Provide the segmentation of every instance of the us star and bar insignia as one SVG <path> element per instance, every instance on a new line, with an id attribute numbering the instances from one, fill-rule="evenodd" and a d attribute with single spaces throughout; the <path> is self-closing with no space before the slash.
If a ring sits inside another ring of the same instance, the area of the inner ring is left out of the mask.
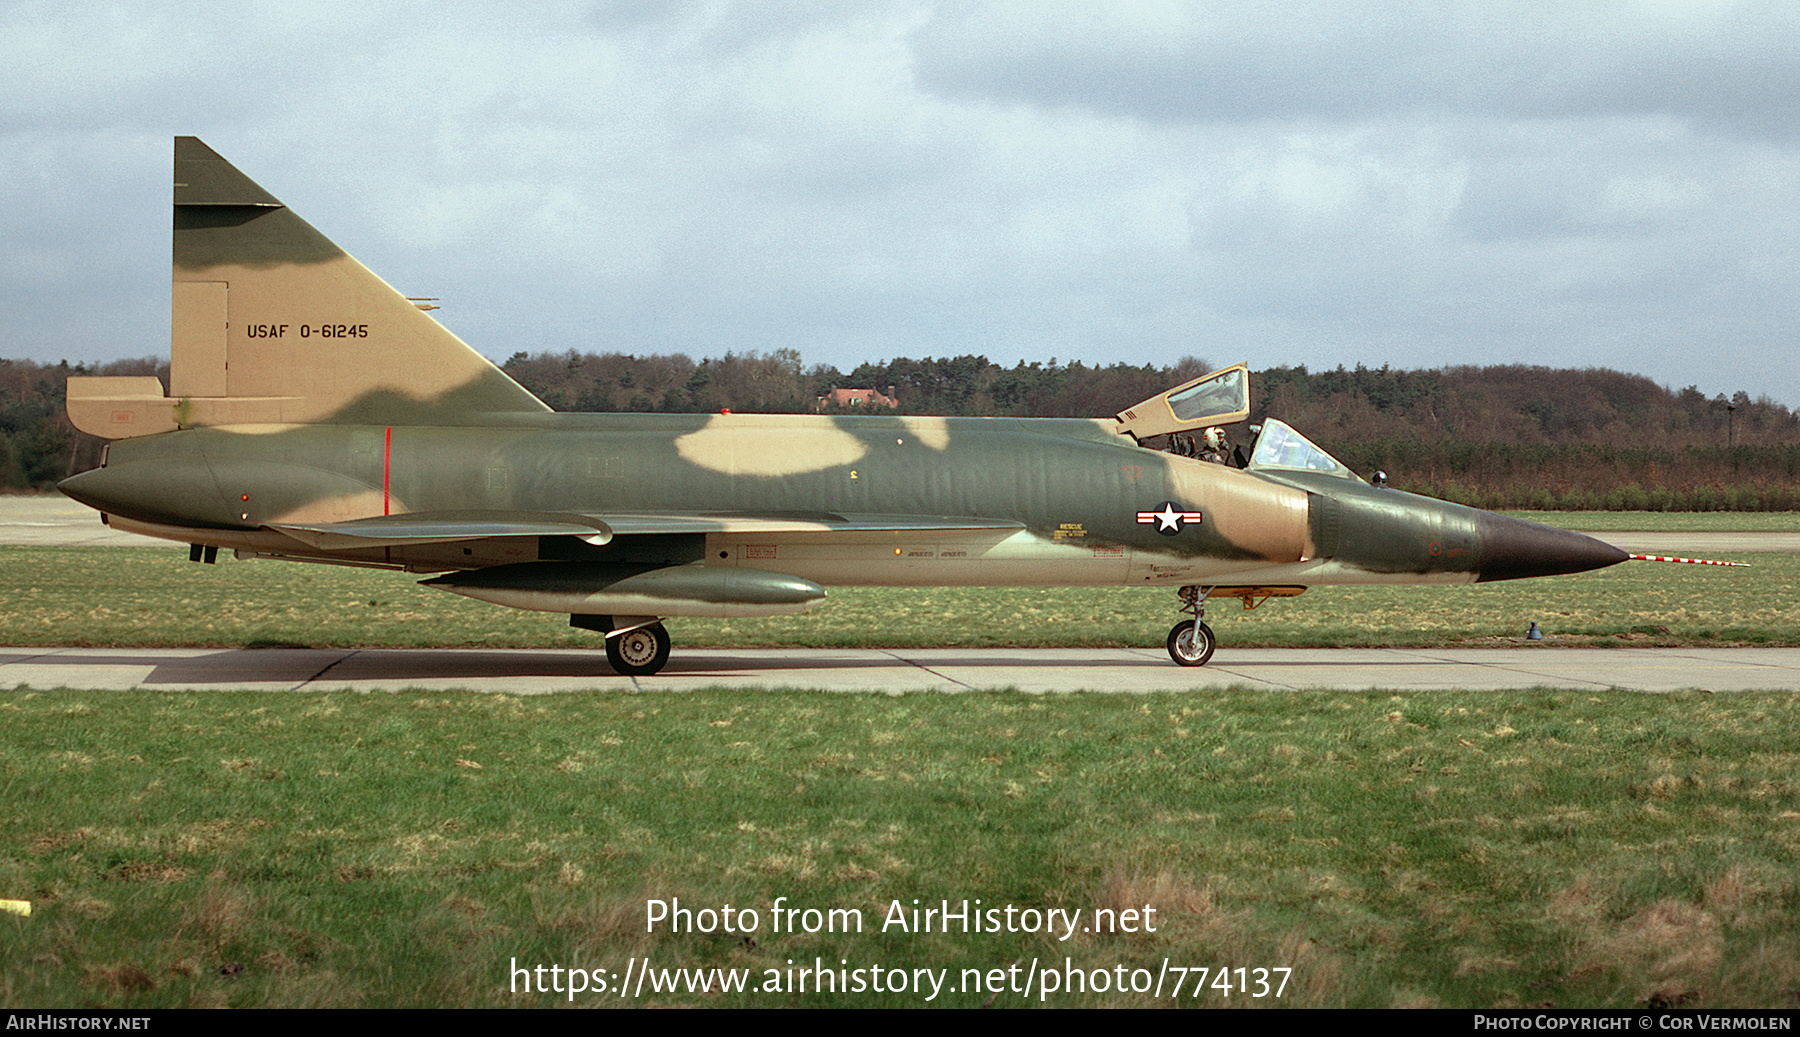
<path id="1" fill-rule="evenodd" d="M 1185 510 L 1173 502 L 1165 501 L 1154 511 L 1140 511 L 1136 513 L 1136 521 L 1140 524 L 1155 524 L 1158 533 L 1167 536 L 1174 536 L 1180 532 L 1184 523 L 1197 523 L 1203 520 L 1202 512 Z"/>

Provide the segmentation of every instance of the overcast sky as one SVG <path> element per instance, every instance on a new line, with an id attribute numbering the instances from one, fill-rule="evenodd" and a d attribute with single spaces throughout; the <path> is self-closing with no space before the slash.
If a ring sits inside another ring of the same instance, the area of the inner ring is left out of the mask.
<path id="1" fill-rule="evenodd" d="M 443 297 L 442 321 L 497 362 L 520 350 L 717 354 L 797 348 L 807 365 L 977 353 L 1009 367 L 1019 359 L 1166 365 L 1193 354 L 1218 364 L 1423 367 L 1505 363 L 1614 368 L 1714 394 L 1742 389 L 1800 408 L 1795 322 L 1800 282 L 1800 3 L 1601 0 L 968 3 L 866 0 L 466 3 L 0 3 L 0 356 L 79 361 L 167 354 L 171 137 L 196 135 L 404 293 Z"/>

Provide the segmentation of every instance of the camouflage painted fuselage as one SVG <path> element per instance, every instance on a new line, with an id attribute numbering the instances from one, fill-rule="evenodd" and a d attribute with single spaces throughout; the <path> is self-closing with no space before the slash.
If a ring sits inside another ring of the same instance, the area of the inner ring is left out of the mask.
<path id="1" fill-rule="evenodd" d="M 105 466 L 62 482 L 63 491 L 103 512 L 115 526 L 193 544 L 190 557 L 209 562 L 220 548 L 267 557 L 445 573 L 428 584 L 503 605 L 571 614 L 573 623 L 617 637 L 652 626 L 659 616 L 773 616 L 814 606 L 831 585 L 1175 585 L 1252 598 L 1327 583 L 1456 582 L 1581 571 L 1624 559 L 1620 551 L 1585 537 L 1369 485 L 1280 423 L 1271 421 L 1245 471 L 1139 447 L 1139 440 L 1248 416 L 1248 372 L 1240 366 L 1209 374 L 1107 420 L 729 415 L 558 415 L 196 138 L 175 140 L 171 377 L 167 391 L 156 378 L 70 378 L 68 412 L 77 428 L 113 440 Z M 667 652 L 666 631 L 635 644 L 631 672 L 653 672 Z"/>
<path id="2" fill-rule="evenodd" d="M 540 560 L 726 565 L 788 573 L 826 585 L 1308 585 L 1338 583 L 1457 582 L 1535 574 L 1515 546 L 1521 538 L 1559 572 L 1569 550 L 1591 551 L 1589 539 L 1344 478 L 1297 472 L 1248 472 L 1138 447 L 1100 421 L 730 415 L 522 415 L 482 427 L 250 426 L 190 430 L 116 443 L 105 468 L 70 479 L 64 491 L 109 513 L 119 527 L 262 555 L 443 571 Z M 361 548 L 332 540 L 328 549 L 296 537 L 331 524 L 404 515 L 455 516 L 488 523 L 495 536 L 417 544 L 398 534 Z M 557 515 L 573 523 L 569 531 L 532 535 L 528 523 Z M 1183 516 L 1172 523 L 1154 516 L 1167 503 Z"/>

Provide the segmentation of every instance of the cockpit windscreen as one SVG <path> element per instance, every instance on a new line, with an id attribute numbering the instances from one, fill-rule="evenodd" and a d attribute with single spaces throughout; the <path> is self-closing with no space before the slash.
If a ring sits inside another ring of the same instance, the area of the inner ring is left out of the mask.
<path id="1" fill-rule="evenodd" d="M 1272 419 L 1265 421 L 1248 465 L 1248 469 L 1269 468 L 1326 472 L 1352 478 L 1359 478 L 1345 466 L 1290 427 L 1279 421 Z"/>

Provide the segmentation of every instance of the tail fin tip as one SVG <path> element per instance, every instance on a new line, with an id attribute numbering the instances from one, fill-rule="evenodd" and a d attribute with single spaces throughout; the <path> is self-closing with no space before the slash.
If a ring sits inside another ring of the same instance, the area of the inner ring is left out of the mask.
<path id="1" fill-rule="evenodd" d="M 82 430 L 111 439 L 167 431 L 173 414 L 177 425 L 341 423 L 369 424 L 470 424 L 485 414 L 547 412 L 547 406 L 311 226 L 197 137 L 175 137 L 171 373 L 167 403 L 153 404 L 142 386 L 70 386 L 70 418 Z M 119 420 L 128 397 L 133 420 Z"/>

